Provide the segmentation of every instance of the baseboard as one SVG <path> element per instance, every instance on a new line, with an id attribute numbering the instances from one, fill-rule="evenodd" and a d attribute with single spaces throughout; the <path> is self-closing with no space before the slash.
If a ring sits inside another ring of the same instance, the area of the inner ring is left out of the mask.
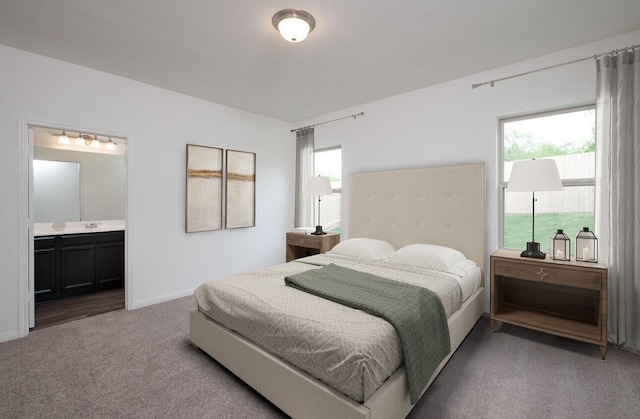
<path id="1" fill-rule="evenodd" d="M 15 331 L 8 332 L 1 334 L 0 335 L 0 343 L 17 339 L 23 337 L 17 330 Z"/>
<path id="2" fill-rule="evenodd" d="M 194 294 L 195 289 L 189 289 L 180 292 L 162 296 L 144 300 L 138 301 L 133 301 L 133 306 L 129 309 L 136 309 L 156 304 L 188 296 Z"/>

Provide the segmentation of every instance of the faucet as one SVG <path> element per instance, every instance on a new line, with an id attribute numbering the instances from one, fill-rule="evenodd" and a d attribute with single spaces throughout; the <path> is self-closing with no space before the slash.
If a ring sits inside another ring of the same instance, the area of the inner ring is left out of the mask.
<path id="1" fill-rule="evenodd" d="M 96 228 L 98 227 L 98 223 L 94 222 L 89 222 L 91 223 L 85 223 L 85 228 L 89 229 L 90 228 Z"/>

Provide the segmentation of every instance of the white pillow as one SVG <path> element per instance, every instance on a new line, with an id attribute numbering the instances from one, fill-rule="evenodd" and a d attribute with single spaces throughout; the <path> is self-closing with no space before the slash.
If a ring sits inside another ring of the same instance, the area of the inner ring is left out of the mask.
<path id="1" fill-rule="evenodd" d="M 371 260 L 378 259 L 386 259 L 395 253 L 395 248 L 385 241 L 368 238 L 353 238 L 341 242 L 332 248 L 332 250 L 328 253 L 354 257 L 362 259 L 367 259 Z"/>
<path id="2" fill-rule="evenodd" d="M 400 249 L 389 258 L 390 263 L 400 264 L 446 272 L 451 272 L 456 268 L 458 263 L 466 260 L 466 257 L 460 252 L 451 248 L 441 246 L 426 244 L 411 244 Z"/>
<path id="3" fill-rule="evenodd" d="M 470 260 L 463 260 L 465 261 L 460 261 L 455 264 L 450 270 L 448 270 L 449 273 L 457 275 L 461 277 L 465 275 L 475 267 L 478 265 L 474 262 Z"/>

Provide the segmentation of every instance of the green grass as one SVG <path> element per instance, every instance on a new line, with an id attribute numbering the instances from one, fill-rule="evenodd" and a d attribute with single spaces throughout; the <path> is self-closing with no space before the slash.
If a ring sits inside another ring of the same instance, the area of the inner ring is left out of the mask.
<path id="1" fill-rule="evenodd" d="M 571 239 L 571 248 L 572 254 L 575 254 L 575 236 L 584 227 L 588 227 L 592 231 L 594 227 L 594 213 L 546 213 L 535 215 L 535 240 L 540 243 L 541 250 L 548 253 L 549 245 L 549 238 L 559 229 L 563 229 L 564 233 Z M 532 221 L 531 214 L 505 214 L 504 223 L 504 248 L 526 249 L 526 243 L 531 240 L 531 233 Z"/>

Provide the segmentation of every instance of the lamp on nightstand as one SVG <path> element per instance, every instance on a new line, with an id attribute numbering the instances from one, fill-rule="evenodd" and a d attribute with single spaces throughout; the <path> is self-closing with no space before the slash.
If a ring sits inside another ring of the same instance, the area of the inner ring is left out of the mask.
<path id="1" fill-rule="evenodd" d="M 540 244 L 535 241 L 534 233 L 535 225 L 535 204 L 536 200 L 535 195 L 535 191 L 558 191 L 562 190 L 562 184 L 555 160 L 549 159 L 527 160 L 514 162 L 507 187 L 508 192 L 532 192 L 532 241 L 527 243 L 527 249 L 521 253 L 521 257 L 528 257 L 544 259 L 547 255 L 540 251 Z"/>
<path id="2" fill-rule="evenodd" d="M 315 231 L 309 234 L 318 235 L 323 235 L 328 233 L 323 231 L 321 224 L 320 217 L 320 208 L 321 196 L 326 195 L 332 195 L 332 190 L 331 185 L 329 177 L 319 176 L 309 177 L 308 186 L 308 194 L 314 196 L 318 196 L 318 223 Z"/>

